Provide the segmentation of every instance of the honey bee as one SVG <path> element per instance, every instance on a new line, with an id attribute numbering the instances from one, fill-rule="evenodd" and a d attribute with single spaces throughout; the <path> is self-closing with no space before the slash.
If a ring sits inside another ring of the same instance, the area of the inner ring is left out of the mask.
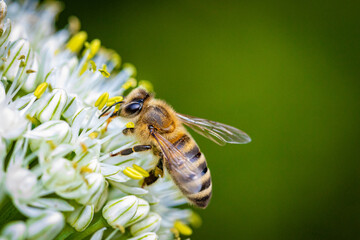
<path id="1" fill-rule="evenodd" d="M 238 144 L 243 144 L 251 141 L 250 137 L 245 133 L 237 128 L 213 121 L 181 114 L 175 112 L 172 107 L 162 100 L 156 99 L 143 88 L 136 88 L 122 101 L 114 104 L 121 104 L 119 110 L 113 113 L 112 117 L 120 116 L 135 123 L 135 128 L 126 128 L 123 132 L 125 135 L 134 134 L 141 144 L 121 151 L 111 155 L 128 155 L 134 152 L 146 151 L 152 149 L 154 153 L 159 156 L 159 161 L 155 169 L 150 170 L 149 174 L 150 176 L 144 179 L 144 185 L 150 185 L 163 175 L 163 164 L 174 182 L 191 203 L 200 208 L 206 208 L 212 195 L 212 185 L 210 172 L 207 166 L 205 157 L 192 137 L 185 128 L 184 125 L 188 126 L 198 133 L 220 145 L 227 143 Z M 108 107 L 102 115 L 106 113 L 111 107 Z"/>

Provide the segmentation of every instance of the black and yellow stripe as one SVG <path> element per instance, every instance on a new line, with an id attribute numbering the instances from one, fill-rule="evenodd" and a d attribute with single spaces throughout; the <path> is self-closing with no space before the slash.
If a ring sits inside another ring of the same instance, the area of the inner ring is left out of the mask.
<path id="1" fill-rule="evenodd" d="M 212 185 L 210 172 L 207 166 L 205 156 L 201 152 L 195 141 L 187 134 L 183 134 L 172 140 L 172 144 L 180 151 L 196 166 L 197 166 L 197 170 L 201 173 L 201 178 L 199 179 L 187 181 L 181 176 L 176 176 L 177 173 L 172 173 L 177 181 L 177 183 L 180 189 L 190 201 L 190 202 L 199 207 L 204 208 L 208 205 L 212 194 Z M 186 189 L 199 189 L 195 192 L 190 192 Z M 197 186 L 202 186 L 200 187 L 187 187 L 190 185 Z"/>

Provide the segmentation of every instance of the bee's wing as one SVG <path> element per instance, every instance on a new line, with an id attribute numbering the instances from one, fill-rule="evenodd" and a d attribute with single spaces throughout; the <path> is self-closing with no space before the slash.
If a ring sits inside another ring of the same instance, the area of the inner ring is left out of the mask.
<path id="1" fill-rule="evenodd" d="M 199 192 L 201 188 L 201 184 L 196 184 L 196 181 L 200 179 L 202 175 L 201 171 L 198 170 L 197 166 L 192 163 L 189 158 L 188 158 L 178 149 L 166 139 L 162 136 L 156 132 L 151 135 L 153 135 L 160 147 L 166 159 L 167 163 L 168 170 L 171 174 L 171 176 L 175 182 L 182 183 L 186 182 L 191 184 L 183 184 L 180 187 L 184 190 L 191 193 Z M 194 183 L 192 185 L 190 182 Z"/>
<path id="2" fill-rule="evenodd" d="M 213 121 L 181 114 L 177 113 L 178 118 L 186 125 L 193 129 L 196 132 L 220 145 L 225 145 L 226 143 L 239 144 L 243 144 L 248 143 L 252 140 L 246 133 L 234 127 L 228 125 Z"/>

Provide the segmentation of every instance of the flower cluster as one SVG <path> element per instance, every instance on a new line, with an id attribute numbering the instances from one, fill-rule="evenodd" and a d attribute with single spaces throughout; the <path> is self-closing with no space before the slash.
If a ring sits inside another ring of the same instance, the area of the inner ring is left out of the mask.
<path id="1" fill-rule="evenodd" d="M 151 89 L 151 84 L 146 81 L 136 82 L 136 69 L 132 64 L 126 63 L 122 64 L 120 56 L 115 52 L 101 46 L 101 42 L 97 39 L 87 42 L 87 34 L 79 29 L 79 20 L 74 17 L 70 18 L 68 27 L 56 32 L 54 28 L 54 21 L 60 7 L 58 2 L 50 2 L 39 5 L 37 1 L 12 2 L 7 5 L 1 0 L 0 5 L 0 217 L 0 239 L 81 239 L 91 236 L 91 240 L 102 239 L 104 235 L 109 239 L 173 239 L 183 235 L 190 235 L 192 231 L 188 224 L 199 225 L 201 220 L 192 210 L 176 208 L 187 201 L 167 175 L 149 187 L 141 187 L 143 178 L 148 176 L 148 171 L 156 166 L 158 159 L 150 152 L 135 153 L 125 156 L 111 157 L 111 153 L 115 153 L 138 144 L 137 139 L 123 134 L 124 129 L 133 128 L 134 124 L 118 117 L 109 123 L 110 115 L 99 118 L 102 109 L 119 101 L 132 89 L 139 86 Z"/>

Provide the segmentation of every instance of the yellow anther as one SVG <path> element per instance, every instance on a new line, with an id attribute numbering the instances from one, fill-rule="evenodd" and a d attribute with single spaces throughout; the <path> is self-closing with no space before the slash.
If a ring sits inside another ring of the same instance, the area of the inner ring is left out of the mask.
<path id="1" fill-rule="evenodd" d="M 69 29 L 70 33 L 74 34 L 78 32 L 80 30 L 81 26 L 80 20 L 75 16 L 70 16 L 68 20 L 69 22 Z"/>
<path id="2" fill-rule="evenodd" d="M 88 56 L 88 59 L 90 59 L 96 55 L 99 50 L 101 45 L 101 41 L 99 39 L 96 39 L 92 40 L 92 41 L 89 46 L 90 52 Z"/>
<path id="3" fill-rule="evenodd" d="M 129 167 L 126 167 L 123 171 L 124 174 L 129 177 L 136 180 L 139 180 L 143 178 L 143 175 L 133 168 Z"/>
<path id="4" fill-rule="evenodd" d="M 24 60 L 25 59 L 25 55 L 21 55 L 18 59 L 19 60 Z"/>
<path id="5" fill-rule="evenodd" d="M 86 72 L 87 69 L 88 71 L 89 63 L 87 62 L 85 62 L 79 74 L 80 76 Z"/>
<path id="6" fill-rule="evenodd" d="M 111 75 L 110 74 L 107 70 L 107 68 L 105 64 L 104 64 L 101 69 L 97 70 L 100 72 L 101 72 L 102 75 L 107 78 Z"/>
<path id="7" fill-rule="evenodd" d="M 121 56 L 117 53 L 114 51 L 111 57 L 111 61 L 113 62 L 115 68 L 119 68 L 121 65 Z"/>
<path id="8" fill-rule="evenodd" d="M 97 68 L 97 67 L 94 61 L 92 60 L 89 61 L 89 62 L 91 66 L 92 71 L 95 72 Z"/>
<path id="9" fill-rule="evenodd" d="M 3 57 L 0 59 L 5 62 L 7 61 L 7 59 Z"/>
<path id="10" fill-rule="evenodd" d="M 100 111 L 105 105 L 109 97 L 109 94 L 106 92 L 104 93 L 99 97 L 95 103 L 94 107 L 95 106 L 96 108 L 97 106 Z"/>
<path id="11" fill-rule="evenodd" d="M 21 61 L 19 65 L 21 67 L 25 67 L 26 66 L 25 62 L 21 60 Z"/>
<path id="12" fill-rule="evenodd" d="M 118 112 L 120 109 L 121 105 L 119 104 L 115 106 L 114 112 Z"/>
<path id="13" fill-rule="evenodd" d="M 180 235 L 179 231 L 175 228 L 171 228 L 170 230 L 174 235 L 174 239 L 177 239 L 175 240 L 180 239 L 179 235 Z"/>
<path id="14" fill-rule="evenodd" d="M 137 83 L 137 82 L 135 78 L 130 78 L 123 84 L 122 88 L 126 90 L 130 88 L 131 87 L 135 87 Z"/>
<path id="15" fill-rule="evenodd" d="M 94 139 L 98 137 L 99 133 L 97 132 L 93 132 L 89 134 L 89 137 L 92 139 Z"/>
<path id="16" fill-rule="evenodd" d="M 126 125 L 126 128 L 134 128 L 135 126 L 136 125 L 132 122 L 128 122 Z"/>
<path id="17" fill-rule="evenodd" d="M 113 97 L 108 100 L 106 104 L 108 106 L 110 106 L 116 103 L 116 102 L 120 102 L 124 99 L 123 98 L 122 96 L 115 96 L 117 97 Z"/>
<path id="18" fill-rule="evenodd" d="M 128 69 L 126 70 L 130 71 L 130 73 L 132 77 L 136 77 L 137 73 L 137 71 L 134 65 L 130 63 L 124 63 L 123 65 L 123 69 Z"/>
<path id="19" fill-rule="evenodd" d="M 80 145 L 81 147 L 83 152 L 87 152 L 88 151 L 88 147 L 83 143 L 81 141 Z"/>
<path id="20" fill-rule="evenodd" d="M 125 233 L 125 229 L 124 226 L 120 225 L 116 225 L 116 229 L 117 227 L 123 235 Z"/>
<path id="21" fill-rule="evenodd" d="M 72 164 L 74 169 L 76 169 L 78 167 L 78 163 L 77 162 L 73 162 Z"/>
<path id="22" fill-rule="evenodd" d="M 180 234 L 188 236 L 192 234 L 192 230 L 189 226 L 178 220 L 176 222 L 175 220 L 174 226 L 179 232 Z"/>
<path id="23" fill-rule="evenodd" d="M 34 96 L 39 99 L 43 94 L 46 90 L 48 86 L 48 83 L 44 82 L 40 84 L 39 84 L 35 91 L 34 92 Z"/>
<path id="24" fill-rule="evenodd" d="M 33 125 L 37 126 L 41 124 L 41 122 L 36 118 L 28 114 L 26 114 L 26 119 L 28 119 Z"/>
<path id="25" fill-rule="evenodd" d="M 133 164 L 133 168 L 145 177 L 149 177 L 149 174 L 146 170 L 139 166 L 135 164 Z"/>
<path id="26" fill-rule="evenodd" d="M 189 221 L 192 226 L 196 228 L 199 228 L 202 224 L 202 220 L 200 216 L 200 215 L 195 212 L 192 212 L 191 216 L 189 217 Z"/>
<path id="27" fill-rule="evenodd" d="M 83 166 L 82 168 L 81 166 L 80 173 L 91 173 L 94 171 L 92 169 L 86 166 Z"/>
<path id="28" fill-rule="evenodd" d="M 26 70 L 27 75 L 28 74 L 35 73 L 36 71 L 31 69 L 27 69 L 29 70 Z"/>
<path id="29" fill-rule="evenodd" d="M 153 86 L 151 82 L 146 80 L 141 80 L 138 85 L 141 87 L 142 87 L 149 92 L 153 92 Z"/>
<path id="30" fill-rule="evenodd" d="M 76 53 L 80 51 L 83 45 L 87 38 L 87 33 L 83 31 L 81 31 L 73 36 L 69 41 L 66 46 L 69 50 Z"/>
<path id="31" fill-rule="evenodd" d="M 56 146 L 54 142 L 50 140 L 46 141 L 49 145 L 52 150 L 56 149 Z"/>

